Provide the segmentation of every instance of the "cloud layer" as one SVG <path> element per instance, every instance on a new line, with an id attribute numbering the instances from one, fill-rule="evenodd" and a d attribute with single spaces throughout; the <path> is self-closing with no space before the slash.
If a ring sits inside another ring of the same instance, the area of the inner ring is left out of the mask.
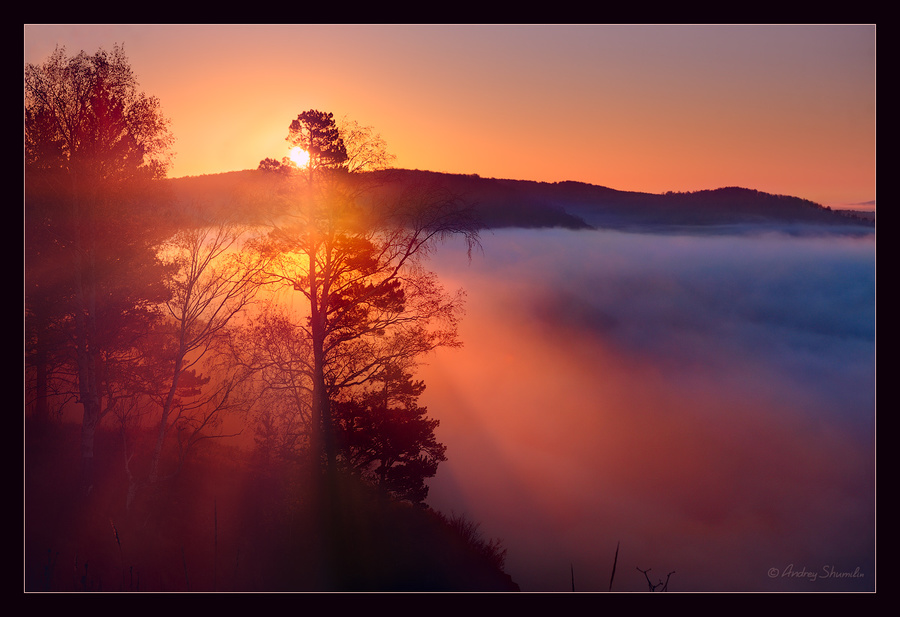
<path id="1" fill-rule="evenodd" d="M 429 503 L 440 510 L 462 512 L 481 522 L 484 534 L 505 540 L 508 573 L 527 591 L 567 591 L 574 571 L 577 590 L 606 591 L 617 542 L 621 543 L 614 590 L 645 590 L 648 583 L 637 568 L 650 569 L 653 582 L 674 570 L 671 590 L 798 590 L 873 589 L 874 582 L 875 250 L 874 239 L 648 235 L 540 230 L 498 232 L 484 239 L 484 253 L 467 265 L 461 251 L 446 246 L 432 264 L 448 287 L 464 286 L 470 300 L 461 333 L 465 348 L 437 353 L 422 370 L 430 414 L 442 421 L 437 435 L 448 447 L 448 458 L 433 481 Z"/>

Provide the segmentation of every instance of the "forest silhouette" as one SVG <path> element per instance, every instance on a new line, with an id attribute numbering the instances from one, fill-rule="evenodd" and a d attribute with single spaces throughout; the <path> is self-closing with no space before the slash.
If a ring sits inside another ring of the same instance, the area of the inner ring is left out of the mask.
<path id="1" fill-rule="evenodd" d="M 426 385 L 414 377 L 418 361 L 437 348 L 460 346 L 456 330 L 463 306 L 463 292 L 448 293 L 427 266 L 428 255 L 447 237 L 464 237 L 470 250 L 478 244 L 478 226 L 465 204 L 446 191 L 414 186 L 389 201 L 367 199 L 374 186 L 357 178 L 390 162 L 383 140 L 369 128 L 313 109 L 300 114 L 289 124 L 286 142 L 308 154 L 302 167 L 289 160 L 263 159 L 253 181 L 242 187 L 241 203 L 252 205 L 252 217 L 211 217 L 203 196 L 187 206 L 177 200 L 165 180 L 173 139 L 158 100 L 140 91 L 122 49 L 70 56 L 60 47 L 43 64 L 25 66 L 25 583 L 26 591 L 514 590 L 518 587 L 502 572 L 505 551 L 497 540 L 486 541 L 464 515 L 438 513 L 426 506 L 427 483 L 447 454 L 434 432 L 439 423 L 417 402 Z"/>

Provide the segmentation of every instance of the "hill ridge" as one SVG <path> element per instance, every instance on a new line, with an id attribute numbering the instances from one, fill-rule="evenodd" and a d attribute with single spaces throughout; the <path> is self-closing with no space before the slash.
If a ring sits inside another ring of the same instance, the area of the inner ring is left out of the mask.
<path id="1" fill-rule="evenodd" d="M 718 231 L 811 225 L 821 230 L 843 233 L 867 233 L 875 229 L 874 215 L 862 216 L 846 210 L 838 210 L 798 197 L 768 193 L 747 187 L 729 186 L 686 192 L 651 193 L 621 190 L 574 180 L 554 182 L 498 178 L 484 178 L 478 175 L 395 168 L 367 173 L 360 177 L 376 180 L 373 190 L 383 196 L 416 184 L 439 188 L 456 196 L 472 207 L 484 228 L 536 228 L 559 227 L 572 229 L 667 230 L 691 228 Z M 269 172 L 252 170 L 169 179 L 179 196 L 207 191 L 206 197 L 215 201 L 214 194 L 226 192 Z"/>

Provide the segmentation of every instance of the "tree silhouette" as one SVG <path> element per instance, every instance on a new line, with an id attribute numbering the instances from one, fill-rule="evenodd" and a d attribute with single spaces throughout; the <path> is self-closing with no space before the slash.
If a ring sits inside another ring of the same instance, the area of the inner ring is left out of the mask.
<path id="1" fill-rule="evenodd" d="M 76 376 L 78 400 L 83 407 L 82 434 L 83 489 L 91 488 L 94 433 L 101 419 L 115 405 L 115 379 L 128 373 L 120 369 L 129 359 L 134 340 L 157 315 L 155 308 L 167 295 L 162 283 L 164 272 L 153 247 L 165 234 L 155 217 L 160 208 L 149 207 L 152 199 L 158 197 L 154 181 L 165 176 L 171 137 L 157 99 L 141 93 L 122 49 L 117 46 L 112 53 L 102 51 L 70 57 L 59 47 L 44 64 L 25 66 L 25 227 L 35 232 L 28 237 L 42 241 L 26 249 L 26 271 L 33 275 L 26 296 L 27 315 L 40 320 L 31 331 L 38 332 L 49 323 L 64 323 Z M 41 315 L 38 306 L 49 293 L 61 301 L 54 316 Z M 43 278 L 50 259 L 57 259 L 58 272 L 53 279 Z M 40 341 L 34 341 L 37 358 L 43 353 Z"/>
<path id="2" fill-rule="evenodd" d="M 308 110 L 298 115 L 297 119 L 293 120 L 289 127 L 289 132 L 286 138 L 291 147 L 300 147 L 310 155 L 308 168 L 313 169 L 325 168 L 334 169 L 339 168 L 347 162 L 348 156 L 346 148 L 332 114 L 313 110 Z"/>
<path id="3" fill-rule="evenodd" d="M 446 447 L 436 440 L 434 432 L 439 422 L 426 416 L 427 409 L 418 406 L 417 400 L 426 387 L 423 381 L 412 381 L 412 375 L 404 371 L 396 364 L 390 364 L 372 378 L 369 387 L 357 395 L 343 401 L 336 402 L 334 412 L 340 463 L 348 469 L 398 498 L 421 504 L 428 495 L 425 479 L 435 476 L 439 463 L 445 460 Z"/>
<path id="4" fill-rule="evenodd" d="M 462 293 L 446 294 L 435 275 L 424 268 L 424 260 L 440 239 L 460 233 L 471 243 L 477 242 L 477 231 L 464 210 L 452 197 L 420 194 L 421 200 L 398 200 L 389 207 L 378 208 L 362 200 L 353 174 L 340 166 L 346 159 L 346 150 L 331 115 L 312 111 L 301 114 L 292 126 L 292 134 L 304 136 L 298 145 L 311 148 L 311 166 L 303 173 L 282 178 L 280 188 L 272 193 L 272 200 L 280 200 L 281 207 L 267 236 L 256 243 L 256 249 L 270 260 L 269 277 L 272 284 L 297 293 L 302 300 L 302 311 L 293 318 L 294 335 L 309 341 L 308 355 L 297 360 L 304 363 L 311 393 L 310 416 L 311 427 L 310 442 L 314 460 L 333 471 L 337 454 L 331 405 L 347 389 L 371 381 L 390 362 L 406 363 L 438 347 L 457 345 L 456 322 L 462 307 Z"/>
<path id="5" fill-rule="evenodd" d="M 239 367 L 221 366 L 215 382 L 210 384 L 210 377 L 201 380 L 197 372 L 204 368 L 209 372 L 216 364 L 216 357 L 224 357 L 229 343 L 229 328 L 235 320 L 252 302 L 259 288 L 262 264 L 236 250 L 245 232 L 242 228 L 223 223 L 216 226 L 185 229 L 166 245 L 166 253 L 177 269 L 170 281 L 171 296 L 165 304 L 167 325 L 159 330 L 163 340 L 155 341 L 162 373 L 149 389 L 161 412 L 150 467 L 149 482 L 156 482 L 160 474 L 160 460 L 166 437 L 173 428 L 177 428 L 183 455 L 201 436 L 201 432 L 218 423 L 223 412 L 235 404 L 235 388 L 248 375 Z M 176 395 L 187 384 L 192 394 L 188 400 Z M 148 350 L 147 356 L 153 356 L 153 350 Z"/>
<path id="6" fill-rule="evenodd" d="M 650 569 L 643 570 L 638 567 L 636 569 L 642 573 L 643 573 L 648 584 L 649 591 L 653 592 L 658 590 L 663 592 L 668 591 L 668 584 L 671 577 L 675 572 L 674 570 L 668 573 L 665 580 L 659 579 L 657 583 L 653 584 L 649 577 L 649 573 Z"/>
<path id="7" fill-rule="evenodd" d="M 282 158 L 284 159 L 280 162 L 272 158 L 268 157 L 262 160 L 261 160 L 258 166 L 258 170 L 270 172 L 288 173 L 291 171 L 291 167 L 286 156 Z"/>
<path id="8" fill-rule="evenodd" d="M 312 390 L 311 348 L 308 338 L 298 335 L 298 328 L 292 315 L 276 302 L 265 303 L 239 332 L 233 354 L 236 362 L 253 372 L 258 389 L 255 407 L 256 431 L 255 440 L 265 463 L 269 464 L 279 460 L 293 460 L 309 450 L 310 438 Z"/>
<path id="9" fill-rule="evenodd" d="M 337 124 L 340 136 L 347 154 L 346 167 L 350 173 L 381 170 L 389 168 L 395 159 L 394 155 L 389 153 L 384 139 L 369 126 L 363 126 L 357 121 L 344 117 Z"/>
<path id="10" fill-rule="evenodd" d="M 61 260 L 68 258 L 67 252 L 57 243 L 52 228 L 34 215 L 33 201 L 26 199 L 26 213 L 24 259 L 25 318 L 26 408 L 34 409 L 33 416 L 40 424 L 46 424 L 55 410 L 63 405 L 74 388 L 69 382 L 70 371 L 70 356 L 67 344 L 71 329 L 70 308 L 72 300 L 72 282 L 59 267 Z"/>

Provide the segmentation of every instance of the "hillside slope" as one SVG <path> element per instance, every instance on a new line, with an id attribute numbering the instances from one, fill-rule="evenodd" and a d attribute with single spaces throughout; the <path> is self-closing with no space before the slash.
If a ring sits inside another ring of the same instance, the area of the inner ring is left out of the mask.
<path id="1" fill-rule="evenodd" d="M 463 205 L 471 207 L 482 228 L 545 228 L 642 230 L 661 231 L 690 229 L 709 232 L 727 232 L 773 228 L 792 230 L 802 227 L 838 233 L 868 233 L 875 230 L 874 217 L 834 210 L 801 198 L 770 194 L 746 188 L 730 187 L 684 193 L 656 194 L 624 191 L 577 182 L 548 183 L 522 180 L 490 179 L 474 176 L 414 170 L 394 169 L 360 175 L 360 181 L 369 183 L 370 189 L 366 193 L 371 204 L 387 203 L 405 193 L 415 192 L 452 195 Z M 265 192 L 274 179 L 265 172 L 249 170 L 169 180 L 175 195 L 186 207 L 254 220 L 265 207 Z"/>
<path id="2" fill-rule="evenodd" d="M 395 501 L 352 479 L 345 478 L 334 491 L 333 506 L 325 513 L 309 490 L 305 475 L 290 465 L 263 465 L 249 453 L 210 439 L 179 475 L 152 487 L 145 487 L 130 509 L 125 507 L 128 485 L 122 461 L 121 436 L 115 430 L 100 430 L 95 454 L 99 480 L 87 501 L 79 497 L 78 468 L 78 425 L 64 424 L 25 427 L 24 586 L 26 591 L 129 591 L 152 592 L 205 591 L 281 592 L 286 591 L 519 591 L 517 584 L 502 570 L 502 557 L 489 552 L 449 518 L 433 510 Z M 131 460 L 132 469 L 145 461 Z"/>

